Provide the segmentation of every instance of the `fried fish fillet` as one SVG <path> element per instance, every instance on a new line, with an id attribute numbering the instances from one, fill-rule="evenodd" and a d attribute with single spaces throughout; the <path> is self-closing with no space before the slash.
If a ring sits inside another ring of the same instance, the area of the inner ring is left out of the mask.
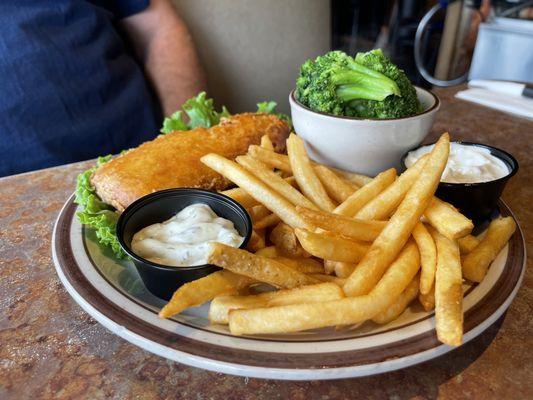
<path id="1" fill-rule="evenodd" d="M 184 132 L 175 132 L 159 137 L 121 155 L 98 168 L 90 179 L 98 195 L 103 201 L 121 211 L 137 199 L 147 194 L 163 189 L 185 187 L 219 190 L 225 189 L 231 183 L 199 161 L 201 157 L 209 153 L 215 153 L 231 158 L 246 153 L 249 146 L 253 144 L 259 144 L 261 136 L 268 135 L 272 141 L 277 151 L 283 150 L 289 131 L 288 125 L 275 116 L 263 114 L 244 113 L 222 120 L 220 124 L 208 129 L 200 128 Z"/>

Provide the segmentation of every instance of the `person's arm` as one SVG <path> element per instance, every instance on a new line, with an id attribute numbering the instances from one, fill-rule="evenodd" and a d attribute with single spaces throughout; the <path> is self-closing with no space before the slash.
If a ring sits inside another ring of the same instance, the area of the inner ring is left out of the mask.
<path id="1" fill-rule="evenodd" d="M 160 101 L 164 114 L 169 115 L 179 108 L 184 101 L 206 88 L 204 72 L 201 65 L 191 37 L 185 24 L 180 18 L 169 0 L 151 0 L 150 5 L 143 11 L 120 20 L 121 25 L 132 44 L 137 55 L 144 64 L 145 72 L 156 92 Z"/>

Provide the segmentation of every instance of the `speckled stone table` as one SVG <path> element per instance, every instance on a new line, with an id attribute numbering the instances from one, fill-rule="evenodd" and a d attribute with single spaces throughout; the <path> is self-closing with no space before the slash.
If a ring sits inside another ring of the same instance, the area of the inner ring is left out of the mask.
<path id="1" fill-rule="evenodd" d="M 271 381 L 230 376 L 201 370 L 168 361 L 138 348 L 109 332 L 80 309 L 63 288 L 56 275 L 51 258 L 50 240 L 54 221 L 63 203 L 73 191 L 76 175 L 90 166 L 90 161 L 0 179 L 0 399 L 175 399 L 389 399 L 457 399 L 464 398 L 487 399 L 520 399 L 533 398 L 533 271 L 529 268 L 517 297 L 505 315 L 482 335 L 452 353 L 414 367 L 378 376 L 334 381 L 294 382 Z M 436 90 L 443 104 L 428 141 L 443 131 L 450 131 L 452 138 L 484 142 L 500 147 L 514 154 L 520 164 L 520 172 L 509 184 L 503 198 L 517 215 L 525 233 L 528 255 L 533 254 L 533 237 L 531 232 L 533 221 L 533 122 L 511 116 L 454 99 L 456 89 Z"/>

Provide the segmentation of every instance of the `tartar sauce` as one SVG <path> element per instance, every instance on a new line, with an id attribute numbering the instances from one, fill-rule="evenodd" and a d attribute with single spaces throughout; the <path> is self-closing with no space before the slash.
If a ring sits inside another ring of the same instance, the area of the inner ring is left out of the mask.
<path id="1" fill-rule="evenodd" d="M 464 145 L 453 141 L 450 145 L 450 152 L 447 164 L 440 181 L 448 183 L 475 183 L 486 182 L 498 179 L 508 175 L 510 171 L 506 163 L 499 158 L 492 155 L 488 149 L 478 146 Z M 429 145 L 410 152 L 404 161 L 408 168 L 415 163 L 418 159 L 432 150 L 433 145 Z"/>
<path id="2" fill-rule="evenodd" d="M 190 205 L 168 220 L 145 227 L 134 235 L 131 244 L 133 252 L 142 257 L 153 262 L 169 266 L 192 266 L 204 264 L 209 242 L 219 242 L 234 247 L 239 247 L 244 239 L 238 232 L 231 221 L 217 216 L 211 208 L 205 204 L 199 203 Z"/>

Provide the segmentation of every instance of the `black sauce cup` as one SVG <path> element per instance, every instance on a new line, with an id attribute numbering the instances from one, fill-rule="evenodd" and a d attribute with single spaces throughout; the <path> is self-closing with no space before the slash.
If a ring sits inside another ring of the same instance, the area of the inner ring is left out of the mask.
<path id="1" fill-rule="evenodd" d="M 484 144 L 469 142 L 458 141 L 454 143 L 459 143 L 463 145 L 479 147 L 489 150 L 491 154 L 501 160 L 507 165 L 509 172 L 506 176 L 495 180 L 485 182 L 473 183 L 452 183 L 440 182 L 436 194 L 437 197 L 452 204 L 477 225 L 481 224 L 489 220 L 497 207 L 497 203 L 509 179 L 516 174 L 519 168 L 517 160 L 510 154 L 500 149 Z M 427 145 L 422 145 L 409 151 L 402 156 L 402 164 L 405 168 L 405 160 L 409 152 Z"/>
<path id="2" fill-rule="evenodd" d="M 252 232 L 252 224 L 249 214 L 238 202 L 222 194 L 200 189 L 181 188 L 177 189 L 168 189 L 152 193 L 139 199 L 126 208 L 119 218 L 117 225 L 117 236 L 120 244 L 124 250 L 132 259 L 147 289 L 156 296 L 168 301 L 176 289 L 186 283 L 203 277 L 220 269 L 219 267 L 209 264 L 194 266 L 178 267 L 162 265 L 145 259 L 134 253 L 131 248 L 131 243 L 133 235 L 145 227 L 153 224 L 163 222 L 175 215 L 187 206 L 198 203 L 207 204 L 218 216 L 232 221 L 236 229 L 245 239 L 239 248 L 244 248 L 249 240 Z"/>

